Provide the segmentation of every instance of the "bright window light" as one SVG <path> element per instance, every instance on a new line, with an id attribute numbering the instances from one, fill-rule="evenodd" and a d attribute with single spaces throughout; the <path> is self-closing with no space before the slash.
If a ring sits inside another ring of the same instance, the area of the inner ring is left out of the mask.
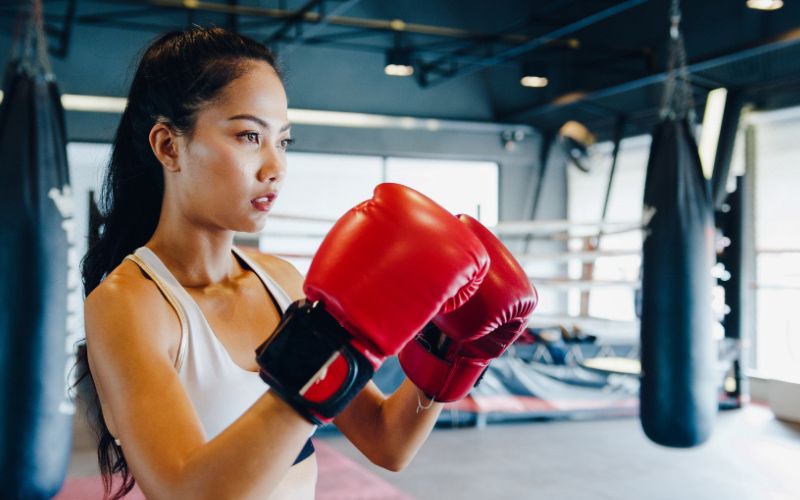
<path id="1" fill-rule="evenodd" d="M 709 92 L 706 103 L 698 147 L 704 175 L 708 179 L 710 179 L 713 171 L 717 145 L 721 128 L 727 94 L 726 88 L 718 88 Z"/>

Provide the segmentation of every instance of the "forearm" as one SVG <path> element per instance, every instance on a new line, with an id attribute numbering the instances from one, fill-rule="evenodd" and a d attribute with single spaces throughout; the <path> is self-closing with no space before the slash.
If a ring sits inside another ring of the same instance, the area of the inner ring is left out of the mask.
<path id="1" fill-rule="evenodd" d="M 271 392 L 267 392 L 246 412 L 222 433 L 200 447 L 186 459 L 167 491 L 148 492 L 148 497 L 183 498 L 199 499 L 208 498 L 263 498 L 268 496 L 278 485 L 297 457 L 313 427 L 290 407 Z"/>
<path id="2" fill-rule="evenodd" d="M 381 434 L 377 442 L 383 443 L 387 463 L 385 467 L 391 470 L 399 470 L 405 467 L 411 461 L 428 437 L 436 422 L 443 408 L 443 403 L 432 402 L 407 378 L 396 391 L 381 404 Z"/>

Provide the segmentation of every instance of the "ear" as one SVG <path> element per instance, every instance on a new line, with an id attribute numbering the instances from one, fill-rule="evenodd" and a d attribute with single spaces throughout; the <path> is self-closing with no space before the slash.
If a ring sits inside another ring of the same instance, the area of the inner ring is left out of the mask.
<path id="1" fill-rule="evenodd" d="M 180 170 L 178 159 L 178 136 L 172 128 L 166 123 L 159 120 L 152 127 L 149 134 L 149 143 L 154 154 L 161 164 L 169 171 L 176 172 Z"/>

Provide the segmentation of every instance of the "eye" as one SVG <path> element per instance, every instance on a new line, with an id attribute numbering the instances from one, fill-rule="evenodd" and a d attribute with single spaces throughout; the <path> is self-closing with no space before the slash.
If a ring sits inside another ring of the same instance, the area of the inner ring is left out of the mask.
<path id="1" fill-rule="evenodd" d="M 285 150 L 291 145 L 294 144 L 295 140 L 291 138 L 287 138 L 280 141 L 280 149 Z"/>
<path id="2" fill-rule="evenodd" d="M 238 137 L 244 137 L 248 143 L 255 144 L 259 144 L 261 135 L 260 133 L 253 131 L 249 131 L 238 134 Z"/>

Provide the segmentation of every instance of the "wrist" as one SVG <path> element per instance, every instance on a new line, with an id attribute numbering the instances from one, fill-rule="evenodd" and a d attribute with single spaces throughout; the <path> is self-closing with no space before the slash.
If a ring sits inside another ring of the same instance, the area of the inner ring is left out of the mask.
<path id="1" fill-rule="evenodd" d="M 256 351 L 256 358 L 260 368 L 259 375 L 277 394 L 309 421 L 318 425 L 331 421 L 369 381 L 374 372 L 373 364 L 351 344 L 352 336 L 326 311 L 321 303 L 303 300 L 293 303 L 287 310 L 278 328 Z"/>
<path id="2" fill-rule="evenodd" d="M 407 376 L 429 399 L 433 399 L 439 402 L 451 402 L 464 398 L 479 381 L 489 363 L 489 359 L 474 358 L 455 353 L 442 357 L 433 352 L 425 342 L 421 342 L 419 337 L 411 341 L 401 352 L 399 358 L 401 366 Z"/>

